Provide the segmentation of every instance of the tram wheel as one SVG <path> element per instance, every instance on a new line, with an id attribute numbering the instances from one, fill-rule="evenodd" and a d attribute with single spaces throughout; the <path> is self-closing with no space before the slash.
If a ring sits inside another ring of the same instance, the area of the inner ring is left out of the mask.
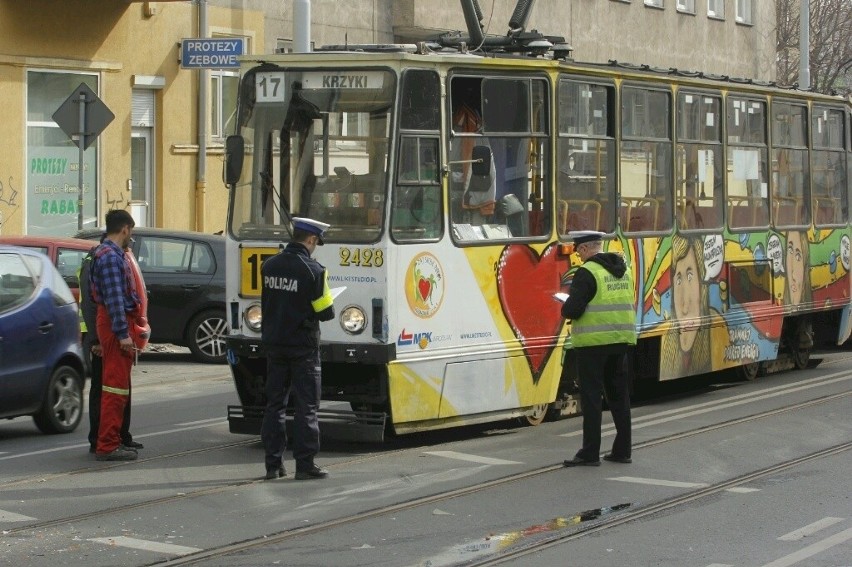
<path id="1" fill-rule="evenodd" d="M 801 370 L 807 368 L 809 361 L 813 343 L 811 325 L 807 322 L 803 322 L 798 325 L 797 334 L 795 341 L 795 345 L 791 350 L 792 359 L 796 369 Z"/>
<path id="2" fill-rule="evenodd" d="M 540 404 L 533 406 L 533 409 L 521 419 L 522 423 L 532 426 L 537 426 L 544 422 L 548 415 L 550 404 L 544 403 L 546 404 Z"/>
<path id="3" fill-rule="evenodd" d="M 758 377 L 760 369 L 760 362 L 753 362 L 737 367 L 737 374 L 739 378 L 745 381 L 753 381 Z"/>

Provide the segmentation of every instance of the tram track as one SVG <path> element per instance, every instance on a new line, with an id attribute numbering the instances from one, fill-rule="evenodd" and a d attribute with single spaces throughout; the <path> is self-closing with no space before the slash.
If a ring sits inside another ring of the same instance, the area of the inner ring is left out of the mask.
<path id="1" fill-rule="evenodd" d="M 534 553 L 629 523 L 658 514 L 721 492 L 783 471 L 791 468 L 850 450 L 852 446 L 851 441 L 803 456 L 795 458 L 751 472 L 729 480 L 702 487 L 674 497 L 658 501 L 615 516 L 611 518 L 597 521 L 588 526 L 572 530 L 568 533 L 557 533 L 526 545 L 520 545 L 515 549 L 499 552 L 493 556 L 476 561 L 463 561 L 464 567 L 486 567 L 500 564 L 519 559 Z"/>
<path id="2" fill-rule="evenodd" d="M 106 516 L 114 513 L 171 503 L 223 492 L 250 485 L 265 482 L 263 476 L 211 487 L 204 489 L 130 503 L 76 515 L 33 523 L 3 530 L 3 535 L 9 535 L 54 527 Z M 0 490 L 29 484 L 42 483 L 60 478 L 90 473 L 99 473 L 105 470 L 128 466 L 134 464 L 146 463 L 189 456 L 234 447 L 256 444 L 258 439 L 247 440 L 138 459 L 131 462 L 118 462 L 82 468 L 50 475 L 42 475 L 32 479 L 20 479 L 0 484 Z M 368 454 L 347 460 L 332 466 L 350 465 L 360 463 L 409 449 L 408 448 L 376 454 Z"/>
<path id="3" fill-rule="evenodd" d="M 331 529 L 352 523 L 463 496 L 562 469 L 561 463 L 533 469 L 476 484 L 354 514 L 314 525 L 262 536 L 241 542 L 166 561 L 165 565 L 179 565 L 190 564 L 214 557 L 225 556 L 233 553 Z M 261 477 L 223 484 L 203 489 L 123 504 L 89 512 L 27 524 L 4 530 L 4 535 L 15 535 L 100 518 L 119 513 L 198 498 L 264 482 Z M 634 444 L 634 451 L 663 444 L 825 403 L 852 395 L 852 390 L 822 396 L 761 412 L 652 439 Z M 61 473 L 0 483 L 0 489 L 4 489 L 38 483 L 137 464 L 169 460 L 258 443 L 256 438 L 144 458 L 130 463 L 99 464 Z M 411 446 L 395 450 L 358 456 L 329 466 L 335 469 L 411 450 Z M 828 380 L 848 373 L 834 373 L 820 380 Z M 797 383 L 788 386 L 792 388 L 798 387 Z"/>
<path id="4" fill-rule="evenodd" d="M 176 558 L 155 562 L 148 565 L 189 565 L 227 556 L 237 553 L 331 530 L 366 520 L 377 518 L 469 495 L 563 469 L 562 463 L 537 468 L 475 484 L 365 511 L 307 526 L 266 535 Z M 736 478 L 699 489 L 682 496 L 659 502 L 628 513 L 629 518 L 624 520 L 624 514 L 580 531 L 584 534 L 594 533 L 593 529 L 598 531 L 671 508 L 809 461 L 852 449 L 852 441 L 802 457 L 780 463 Z M 754 421 L 852 396 L 852 390 L 824 396 L 747 416 L 662 437 L 635 444 L 634 451 Z M 481 565 L 491 565 L 490 559 Z M 561 536 L 560 542 L 566 538 L 571 536 Z M 465 562 L 465 566 L 472 564 Z"/>

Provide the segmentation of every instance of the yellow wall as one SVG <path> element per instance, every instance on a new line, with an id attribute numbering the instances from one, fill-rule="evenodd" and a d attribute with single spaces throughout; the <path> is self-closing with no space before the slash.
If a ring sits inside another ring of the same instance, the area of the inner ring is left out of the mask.
<path id="1" fill-rule="evenodd" d="M 0 235 L 26 234 L 26 92 L 28 69 L 99 73 L 101 98 L 116 117 L 100 136 L 98 199 L 99 225 L 108 208 L 128 206 L 127 181 L 130 175 L 131 103 L 135 75 L 164 77 L 166 86 L 155 92 L 156 108 L 154 153 L 156 186 L 154 226 L 215 232 L 224 228 L 228 195 L 221 180 L 222 162 L 221 145 L 209 142 L 202 221 L 196 224 L 198 71 L 180 69 L 178 42 L 183 38 L 198 37 L 198 7 L 190 2 L 125 3 L 112 0 L 32 0 L 28 2 L 0 2 L 0 135 L 4 142 L 0 157 Z M 208 7 L 208 34 L 213 31 L 250 36 L 253 47 L 263 46 L 264 14 Z M 148 14 L 148 6 L 156 7 L 156 14 Z"/>

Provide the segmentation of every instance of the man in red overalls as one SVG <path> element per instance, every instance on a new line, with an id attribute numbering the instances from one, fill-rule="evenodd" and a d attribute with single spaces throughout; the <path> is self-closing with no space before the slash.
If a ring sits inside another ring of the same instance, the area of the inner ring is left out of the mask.
<path id="1" fill-rule="evenodd" d="M 131 369 L 134 361 L 135 345 L 130 333 L 131 323 L 140 309 L 141 301 L 136 289 L 136 281 L 130 265 L 125 256 L 125 249 L 130 245 L 132 232 L 136 222 L 126 210 L 111 210 L 106 215 L 106 238 L 96 250 L 91 273 L 91 295 L 97 306 L 97 335 L 102 348 L 103 371 L 100 421 L 96 449 L 96 459 L 100 461 L 128 461 L 137 459 L 137 451 L 121 445 L 120 433 L 125 408 L 129 398 Z"/>

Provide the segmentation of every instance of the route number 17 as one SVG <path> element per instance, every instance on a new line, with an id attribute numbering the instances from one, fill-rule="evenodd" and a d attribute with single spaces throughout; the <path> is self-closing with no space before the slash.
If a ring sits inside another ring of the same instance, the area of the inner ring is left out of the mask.
<path id="1" fill-rule="evenodd" d="M 256 102 L 260 103 L 267 102 L 278 102 L 286 100 L 285 91 L 285 73 L 281 72 L 261 72 L 255 74 L 256 96 Z"/>

